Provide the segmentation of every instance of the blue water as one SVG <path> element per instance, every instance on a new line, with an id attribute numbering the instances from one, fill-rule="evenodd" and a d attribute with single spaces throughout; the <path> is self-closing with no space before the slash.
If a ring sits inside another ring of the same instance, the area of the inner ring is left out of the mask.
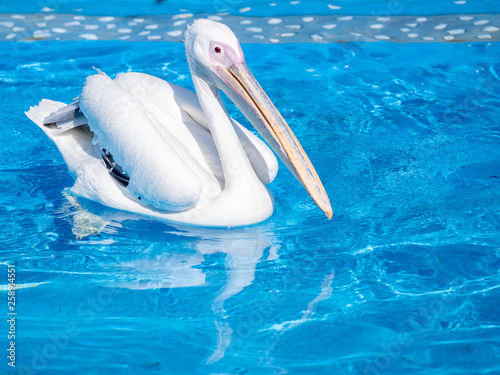
<path id="1" fill-rule="evenodd" d="M 174 14 L 180 12 L 207 13 L 217 13 L 222 12 L 236 15 L 243 14 L 249 16 L 280 16 L 302 14 L 329 15 L 345 14 L 390 16 L 405 15 L 421 15 L 483 13 L 491 14 L 500 13 L 500 3 L 496 0 L 478 0 L 458 1 L 448 0 L 444 1 L 426 0 L 306 0 L 299 1 L 281 0 L 214 0 L 210 1 L 202 0 L 132 0 L 112 1 L 90 0 L 25 0 L 21 1 L 7 0 L 0 4 L 0 13 L 32 13 L 42 11 L 50 11 L 60 13 L 80 13 L 90 15 L 100 15 L 131 16 L 157 14 Z"/>
<path id="2" fill-rule="evenodd" d="M 217 230 L 175 227 L 80 200 L 81 211 L 62 194 L 73 182 L 56 148 L 22 113 L 44 97 L 68 102 L 78 95 L 86 76 L 97 66 L 111 75 L 124 71 L 142 71 L 193 88 L 181 43 L 167 43 L 81 42 L 0 43 L 0 106 L 2 115 L 0 161 L 1 286 L 7 284 L 6 263 L 16 263 L 17 284 L 35 284 L 17 291 L 17 368 L 12 372 L 4 355 L 0 359 L 1 374 L 491 374 L 500 373 L 500 116 L 500 44 L 398 44 L 384 43 L 243 45 L 249 67 L 294 130 L 315 165 L 330 196 L 335 216 L 328 222 L 283 164 L 272 188 L 278 210 L 267 222 L 247 228 Z M 101 233 L 79 238 L 72 232 L 91 227 L 89 220 L 108 222 Z M 1 326 L 0 350 L 8 349 L 5 321 Z M 232 105 L 227 107 L 239 121 L 245 121 Z M 7 308 L 5 291 L 0 303 Z"/>

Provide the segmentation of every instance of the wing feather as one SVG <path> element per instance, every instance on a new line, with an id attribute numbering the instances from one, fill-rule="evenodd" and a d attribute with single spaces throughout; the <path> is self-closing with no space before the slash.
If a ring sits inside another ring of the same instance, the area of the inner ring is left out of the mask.
<path id="1" fill-rule="evenodd" d="M 135 95 L 145 106 L 152 113 L 158 118 L 169 116 L 179 121 L 175 123 L 161 121 L 163 125 L 167 124 L 170 131 L 185 144 L 188 150 L 204 169 L 218 179 L 219 183 L 223 188 L 223 175 L 220 160 L 204 114 L 195 93 L 185 88 L 165 81 L 159 78 L 142 73 L 122 73 L 117 76 L 114 81 Z M 273 152 L 261 139 L 236 121 L 232 120 L 234 127 L 252 165 L 259 178 L 263 183 L 268 184 L 274 180 L 278 170 L 278 162 Z"/>
<path id="2" fill-rule="evenodd" d="M 176 151 L 175 138 L 166 130 L 160 132 L 155 118 L 134 95 L 116 83 L 104 74 L 100 73 L 87 78 L 86 84 L 80 97 L 80 108 L 87 118 L 90 128 L 94 134 L 94 142 L 111 153 L 116 161 L 130 177 L 130 182 L 126 190 L 127 194 L 134 198 L 140 198 L 143 203 L 151 205 L 159 209 L 170 211 L 179 211 L 193 207 L 198 202 L 201 192 L 201 181 Z"/>

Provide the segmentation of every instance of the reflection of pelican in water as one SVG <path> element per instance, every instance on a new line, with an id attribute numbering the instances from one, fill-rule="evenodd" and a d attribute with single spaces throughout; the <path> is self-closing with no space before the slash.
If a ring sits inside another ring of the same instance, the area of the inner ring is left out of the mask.
<path id="1" fill-rule="evenodd" d="M 121 286 L 133 289 L 160 288 L 203 287 L 206 282 L 206 275 L 199 267 L 205 260 L 205 256 L 216 253 L 224 253 L 226 257 L 225 261 L 226 281 L 213 300 L 212 305 L 217 333 L 217 340 L 216 347 L 206 361 L 207 364 L 215 363 L 224 358 L 226 351 L 230 346 L 235 335 L 239 336 L 242 332 L 238 325 L 232 327 L 229 322 L 231 317 L 225 312 L 224 303 L 251 285 L 255 278 L 255 271 L 259 262 L 277 259 L 279 250 L 279 243 L 274 242 L 261 227 L 259 231 L 254 228 L 247 228 L 247 230 L 207 230 L 184 233 L 201 239 L 195 243 L 196 252 L 189 254 L 165 254 L 162 258 L 149 263 L 147 261 L 131 262 L 126 265 L 132 276 L 137 272 L 139 276 L 148 278 L 149 282 L 141 280 L 134 280 Z M 270 352 L 285 333 L 314 319 L 314 313 L 319 303 L 324 300 L 330 298 L 332 291 L 331 285 L 334 275 L 333 271 L 326 275 L 318 289 L 319 294 L 309 302 L 308 306 L 301 306 L 296 320 L 280 322 L 267 329 L 271 332 L 275 332 L 271 341 L 267 346 L 265 357 L 268 364 L 272 365 L 273 359 Z M 156 271 L 166 277 L 163 281 L 159 278 L 155 280 L 150 278 Z"/>
<path id="2" fill-rule="evenodd" d="M 211 254 L 222 253 L 226 255 L 225 262 L 226 281 L 213 300 L 212 305 L 217 333 L 217 344 L 215 350 L 207 359 L 207 363 L 215 363 L 224 357 L 226 349 L 231 345 L 233 330 L 228 322 L 224 307 L 225 302 L 242 291 L 254 281 L 256 267 L 259 262 L 272 260 L 278 258 L 279 243 L 275 243 L 268 233 L 272 233 L 272 229 L 265 225 L 260 227 L 240 228 L 230 230 L 188 227 L 182 227 L 178 231 L 170 232 L 180 236 L 187 236 L 185 243 L 191 243 L 192 252 L 184 248 L 182 252 L 176 251 L 166 248 L 152 259 L 137 259 L 120 263 L 123 272 L 118 272 L 122 278 L 115 278 L 115 287 L 137 290 L 168 288 L 202 287 L 206 285 L 206 274 L 201 266 Z"/>
<path id="3" fill-rule="evenodd" d="M 214 322 L 217 332 L 215 349 L 206 359 L 207 364 L 215 363 L 221 360 L 234 339 L 241 338 L 245 333 L 241 326 L 236 325 L 232 327 L 229 323 L 231 316 L 226 313 L 224 307 L 227 300 L 241 292 L 254 281 L 256 268 L 259 263 L 276 259 L 279 255 L 280 243 L 273 237 L 274 229 L 270 223 L 256 227 L 236 228 L 231 230 L 185 226 L 165 227 L 163 231 L 148 231 L 146 243 L 153 244 L 125 261 L 119 262 L 121 269 L 113 273 L 113 283 L 109 286 L 137 290 L 183 288 L 208 286 L 207 281 L 207 270 L 204 265 L 210 255 L 225 254 L 225 271 L 226 275 L 224 284 L 211 300 Z M 272 341 L 267 347 L 266 357 L 270 364 L 273 360 L 268 353 L 276 344 L 284 333 L 313 319 L 314 312 L 320 302 L 330 297 L 333 272 L 329 272 L 324 278 L 320 288 L 320 293 L 306 306 L 299 306 L 302 310 L 295 317 L 300 320 L 285 321 L 267 328 L 270 332 L 274 332 Z M 112 226 L 134 226 L 139 217 L 129 213 L 112 210 L 103 211 L 101 207 L 97 207 L 100 213 L 110 224 L 107 230 L 112 231 Z M 84 223 L 93 223 L 99 220 L 95 217 L 91 220 L 92 214 L 80 205 L 78 215 L 83 215 Z M 170 245 L 165 245 L 165 229 L 170 234 L 180 238 L 178 249 L 171 240 Z M 91 208 L 96 205 L 86 200 L 85 208 Z M 138 227 L 143 227 L 142 220 L 137 223 Z"/>

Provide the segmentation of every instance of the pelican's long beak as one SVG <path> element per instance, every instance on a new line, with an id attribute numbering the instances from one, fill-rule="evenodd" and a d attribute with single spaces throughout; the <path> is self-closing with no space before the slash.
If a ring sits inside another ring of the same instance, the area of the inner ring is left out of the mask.
<path id="1" fill-rule="evenodd" d="M 278 155 L 285 164 L 302 184 L 311 197 L 330 220 L 333 214 L 330 202 L 322 183 L 308 157 L 288 125 L 249 70 L 245 62 L 234 63 L 228 68 L 218 67 L 217 71 L 220 77 L 226 84 L 230 90 L 223 90 L 238 107 Z"/>

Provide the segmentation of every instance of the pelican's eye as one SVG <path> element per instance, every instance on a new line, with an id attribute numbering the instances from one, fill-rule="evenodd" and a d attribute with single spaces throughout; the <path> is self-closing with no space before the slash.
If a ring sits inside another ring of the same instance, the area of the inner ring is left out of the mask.
<path id="1" fill-rule="evenodd" d="M 218 54 L 222 52 L 222 49 L 218 46 L 217 45 L 214 49 L 215 53 L 219 53 Z"/>

